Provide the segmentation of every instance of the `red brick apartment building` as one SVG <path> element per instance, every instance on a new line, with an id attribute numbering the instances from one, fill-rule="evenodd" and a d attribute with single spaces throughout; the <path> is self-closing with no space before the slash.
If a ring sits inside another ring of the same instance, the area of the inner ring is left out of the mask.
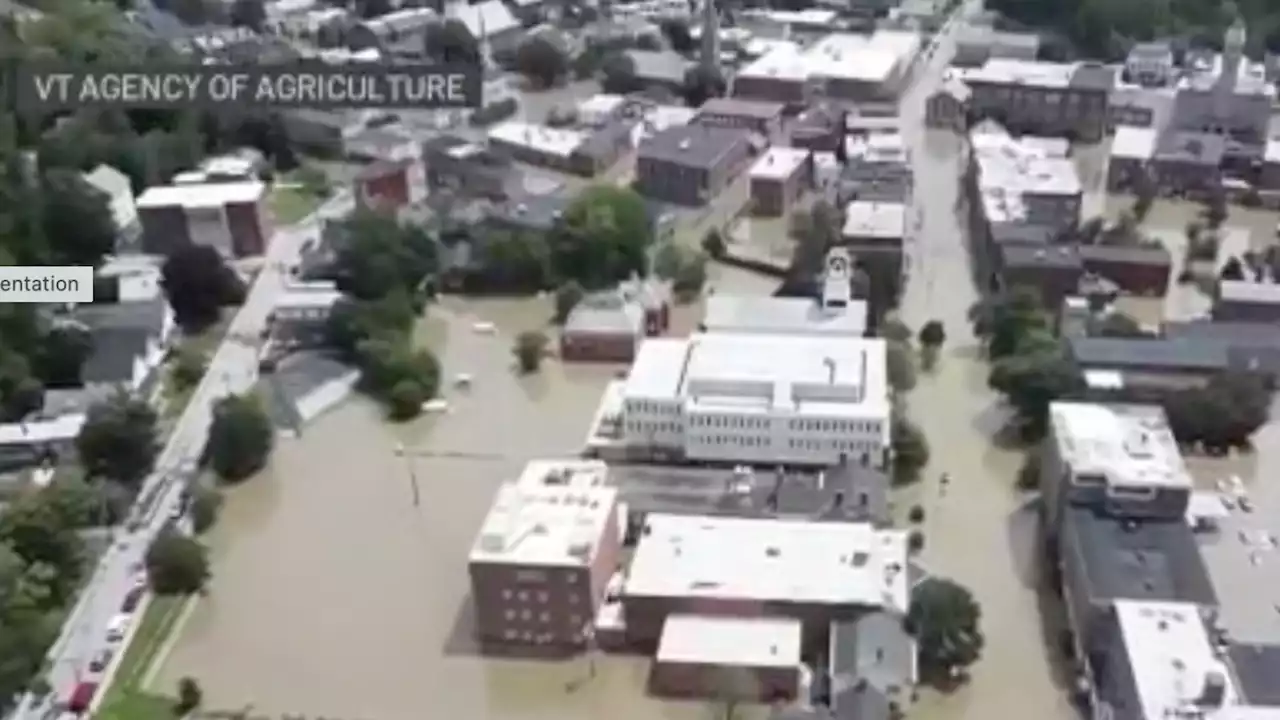
<path id="1" fill-rule="evenodd" d="M 520 481 L 500 487 L 471 551 L 469 566 L 477 638 L 486 646 L 519 646 L 537 653 L 557 657 L 582 646 L 590 639 L 594 618 L 611 575 L 617 570 L 622 541 L 616 489 L 604 485 L 604 464 L 587 461 L 530 463 Z"/>
<path id="2" fill-rule="evenodd" d="M 227 257 L 242 257 L 263 255 L 273 231 L 266 184 L 254 179 L 239 182 L 196 183 L 148 188 L 135 202 L 141 227 L 144 252 L 155 254 L 168 254 L 184 244 L 200 244 L 212 246 Z"/>

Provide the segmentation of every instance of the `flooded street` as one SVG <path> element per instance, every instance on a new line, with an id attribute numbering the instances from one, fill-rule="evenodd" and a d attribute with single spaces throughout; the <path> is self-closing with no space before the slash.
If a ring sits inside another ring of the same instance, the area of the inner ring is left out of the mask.
<path id="1" fill-rule="evenodd" d="M 711 719 L 718 709 L 701 703 L 661 702 L 644 696 L 647 659 L 601 658 L 592 681 L 585 659 L 558 663 L 481 659 L 471 650 L 465 558 L 497 485 L 514 477 L 527 459 L 577 453 L 603 387 L 620 367 L 546 364 L 540 374 L 522 379 L 512 372 L 511 338 L 520 331 L 546 326 L 550 300 L 445 300 L 429 309 L 422 333 L 441 356 L 447 383 L 459 371 L 474 376 L 473 388 L 464 394 L 446 386 L 451 412 L 400 426 L 385 424 L 375 407 L 360 399 L 351 400 L 309 426 L 300 439 L 281 438 L 269 470 L 233 491 L 211 539 L 214 578 L 208 597 L 199 602 L 156 681 L 158 689 L 172 688 L 181 676 L 198 677 L 205 690 L 207 709 L 239 709 L 249 705 L 262 714 L 298 713 L 347 720 L 420 720 L 424 714 L 494 720 Z M 715 267 L 712 281 L 719 291 L 764 293 L 776 283 L 733 270 Z M 675 311 L 676 330 L 687 332 L 702 315 L 699 304 Z M 495 323 L 499 335 L 477 334 L 471 325 L 481 319 Z M 421 490 L 421 507 L 413 507 L 411 483 L 416 479 Z M 397 443 L 405 444 L 409 458 L 396 456 Z M 753 720 L 755 712 L 739 712 L 736 720 Z"/>
<path id="2" fill-rule="evenodd" d="M 1004 423 L 997 396 L 987 388 L 988 369 L 967 321 L 967 310 L 978 298 L 970 276 L 965 228 L 957 211 L 958 178 L 961 172 L 962 141 L 951 133 L 923 130 L 924 99 L 937 85 L 939 70 L 921 72 L 923 79 L 902 104 L 903 126 L 915 163 L 915 210 L 923 213 L 923 222 L 911 242 L 911 273 L 901 305 L 901 316 L 916 330 L 931 318 L 943 321 L 948 335 L 941 360 L 933 373 L 921 373 L 919 383 L 908 399 L 912 415 L 930 439 L 932 460 L 921 483 L 900 493 L 896 508 L 901 513 L 915 503 L 926 509 L 924 564 L 929 570 L 968 585 L 981 605 L 986 645 L 982 660 L 972 668 L 972 682 L 949 696 L 926 692 L 909 716 L 929 720 L 940 718 L 975 720 L 997 717 L 1032 717 L 1047 720 L 1073 720 L 1079 716 L 1070 705 L 1045 649 L 1057 641 L 1042 629 L 1035 514 L 1013 487 L 1023 453 L 995 446 L 991 439 Z M 943 47 L 933 54 L 935 67 L 950 57 L 951 48 Z M 945 471 L 953 477 L 943 496 L 938 477 Z"/>

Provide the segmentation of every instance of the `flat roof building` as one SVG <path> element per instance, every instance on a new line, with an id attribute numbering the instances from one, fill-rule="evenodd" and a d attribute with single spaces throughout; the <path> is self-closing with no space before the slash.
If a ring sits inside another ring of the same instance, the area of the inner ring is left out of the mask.
<path id="1" fill-rule="evenodd" d="M 143 249 L 146 253 L 167 254 L 186 243 L 210 245 L 229 258 L 262 255 L 273 231 L 267 201 L 267 186 L 258 180 L 248 181 L 160 186 L 148 188 L 136 199 L 136 208 L 141 225 Z"/>
<path id="2" fill-rule="evenodd" d="M 970 105 L 976 116 L 1000 119 L 1001 123 L 1029 134 L 1070 137 L 1085 142 L 1096 142 L 1105 135 L 1109 122 L 1109 98 L 1115 83 L 1115 71 L 1098 63 L 1058 63 L 990 57 L 981 67 L 960 71 L 961 80 L 972 89 Z"/>
<path id="3" fill-rule="evenodd" d="M 747 618 L 699 615 L 673 614 L 665 621 L 655 657 L 650 687 L 659 695 L 684 698 L 695 697 L 760 702 L 769 702 L 794 699 L 799 695 L 801 687 L 802 655 L 802 624 L 798 619 L 782 617 L 761 617 Z"/>
<path id="4" fill-rule="evenodd" d="M 1098 507 L 1111 516 L 1175 520 L 1185 518 L 1193 482 L 1162 408 L 1157 405 L 1109 405 L 1073 402 L 1054 402 L 1049 407 L 1049 428 L 1041 457 L 1042 489 L 1051 530 L 1067 505 Z"/>
<path id="5" fill-rule="evenodd" d="M 812 186 L 813 174 L 812 154 L 809 150 L 789 147 L 777 146 L 770 148 L 756 160 L 749 172 L 752 213 L 759 216 L 776 217 L 784 215 L 798 202 L 806 189 Z"/>
<path id="6" fill-rule="evenodd" d="M 533 646 L 555 653 L 582 646 L 590 636 L 590 627 L 610 576 L 618 567 L 621 535 L 617 506 L 617 489 L 604 485 L 602 472 L 598 483 L 570 482 L 566 476 L 596 471 L 596 464 L 567 461 L 558 464 L 526 469 L 525 474 L 541 470 L 544 482 L 538 486 L 527 480 L 500 487 L 469 555 L 469 569 L 478 638 L 487 642 Z M 554 469 L 567 478 L 562 484 L 546 481 Z"/>
<path id="7" fill-rule="evenodd" d="M 709 203 L 731 184 L 750 161 L 753 148 L 750 131 L 738 128 L 726 128 L 701 125 L 676 125 L 643 138 L 639 145 L 636 166 L 636 188 L 647 197 L 679 205 L 698 206 Z"/>
<path id="8" fill-rule="evenodd" d="M 648 449 L 653 455 L 707 462 L 815 465 L 832 466 L 844 458 L 869 457 L 870 464 L 880 465 L 889 439 L 889 405 L 885 371 L 885 346 L 883 340 L 843 337 L 723 333 L 705 333 L 685 339 L 650 338 L 642 344 L 624 386 L 624 437 L 629 446 Z"/>
<path id="9" fill-rule="evenodd" d="M 792 617 L 806 623 L 805 633 L 825 636 L 832 619 L 852 619 L 869 610 L 882 609 L 905 614 L 909 601 L 906 531 L 880 530 L 866 523 L 813 523 L 806 520 L 733 518 L 654 514 L 648 516 L 625 581 L 623 594 L 629 635 L 634 643 L 656 642 L 668 615 L 699 611 L 699 607 L 717 607 L 716 614 L 750 618 L 766 616 Z"/>
<path id="10" fill-rule="evenodd" d="M 833 99 L 855 101 L 885 100 L 896 98 L 906 72 L 921 46 L 920 35 L 914 31 L 880 30 L 872 34 L 836 33 L 828 35 L 806 49 L 787 45 L 777 46 L 735 74 L 731 94 L 735 97 L 782 103 L 795 107 L 806 106 L 819 86 L 825 96 Z"/>

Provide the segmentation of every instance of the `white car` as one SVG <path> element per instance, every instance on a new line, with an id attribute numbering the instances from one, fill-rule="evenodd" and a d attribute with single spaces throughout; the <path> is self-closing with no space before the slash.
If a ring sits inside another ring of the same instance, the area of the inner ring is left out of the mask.
<path id="1" fill-rule="evenodd" d="M 116 643 L 122 641 L 129 627 L 131 620 L 131 615 L 124 613 L 120 613 L 113 617 L 108 625 L 105 638 L 108 643 Z"/>

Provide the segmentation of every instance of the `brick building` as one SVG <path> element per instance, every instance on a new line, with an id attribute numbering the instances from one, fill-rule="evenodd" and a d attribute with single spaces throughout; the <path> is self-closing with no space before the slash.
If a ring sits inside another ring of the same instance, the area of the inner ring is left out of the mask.
<path id="1" fill-rule="evenodd" d="M 685 206 L 699 206 L 709 203 L 736 178 L 753 156 L 751 133 L 745 130 L 694 125 L 670 127 L 645 139 L 639 147 L 636 168 L 636 188 L 647 197 Z"/>
<path id="2" fill-rule="evenodd" d="M 484 643 L 527 646 L 553 655 L 582 646 L 589 639 L 592 620 L 603 596 L 607 582 L 617 568 L 621 538 L 616 489 L 604 486 L 604 464 L 590 461 L 530 463 L 520 481 L 500 487 L 471 551 L 469 565 L 477 638 Z"/>
<path id="3" fill-rule="evenodd" d="M 770 149 L 759 158 L 749 171 L 752 210 L 755 215 L 766 217 L 778 217 L 786 214 L 807 188 L 812 184 L 813 168 L 811 152 L 800 148 L 775 147 Z"/>
<path id="4" fill-rule="evenodd" d="M 779 103 L 745 100 L 737 98 L 713 98 L 706 101 L 699 110 L 694 123 L 716 127 L 745 129 L 764 137 L 772 144 L 779 142 L 782 136 L 785 106 Z"/>
<path id="5" fill-rule="evenodd" d="M 267 187 L 263 182 L 253 181 L 150 187 L 137 198 L 136 206 L 142 230 L 143 251 L 152 254 L 168 254 L 184 244 L 200 244 L 212 246 L 226 257 L 242 257 L 263 255 L 273 231 L 267 199 Z"/>

